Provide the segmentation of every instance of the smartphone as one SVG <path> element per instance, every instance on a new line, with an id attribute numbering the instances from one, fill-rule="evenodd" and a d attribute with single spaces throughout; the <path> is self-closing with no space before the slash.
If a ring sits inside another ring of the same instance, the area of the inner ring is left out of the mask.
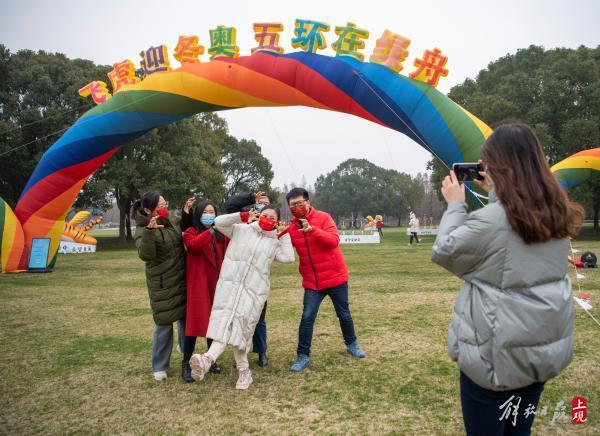
<path id="1" fill-rule="evenodd" d="M 452 168 L 458 180 L 461 181 L 484 180 L 483 176 L 479 174 L 480 171 L 484 171 L 483 166 L 478 163 L 455 163 Z"/>

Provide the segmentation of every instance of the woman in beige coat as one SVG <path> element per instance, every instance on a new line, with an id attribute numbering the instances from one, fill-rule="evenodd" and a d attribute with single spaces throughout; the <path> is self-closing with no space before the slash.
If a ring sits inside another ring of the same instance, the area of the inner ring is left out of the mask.
<path id="1" fill-rule="evenodd" d="M 231 239 L 225 256 L 215 294 L 207 334 L 213 341 L 209 351 L 202 355 L 194 354 L 190 360 L 194 381 L 202 380 L 210 367 L 224 351 L 227 345 L 232 345 L 239 374 L 236 389 L 247 389 L 252 382 L 252 375 L 248 363 L 247 354 L 252 345 L 252 336 L 270 290 L 270 273 L 272 262 L 290 263 L 294 261 L 294 253 L 289 235 L 277 233 L 283 229 L 276 227 L 279 220 L 279 211 L 267 205 L 260 213 L 259 220 L 246 225 L 256 212 L 252 211 L 218 216 L 214 224 L 216 229 Z"/>

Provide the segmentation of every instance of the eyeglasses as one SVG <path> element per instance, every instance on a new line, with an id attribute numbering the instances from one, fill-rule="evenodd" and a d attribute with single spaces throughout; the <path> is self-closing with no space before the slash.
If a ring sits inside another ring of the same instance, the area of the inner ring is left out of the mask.
<path id="1" fill-rule="evenodd" d="M 290 208 L 296 208 L 294 207 L 305 205 L 307 201 L 305 200 L 300 200 L 302 201 L 293 202 L 295 203 L 290 203 Z"/>

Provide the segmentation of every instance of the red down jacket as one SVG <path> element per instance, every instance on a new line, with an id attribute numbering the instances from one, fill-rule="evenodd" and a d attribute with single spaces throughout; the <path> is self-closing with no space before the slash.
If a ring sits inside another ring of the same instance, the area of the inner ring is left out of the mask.
<path id="1" fill-rule="evenodd" d="M 183 241 L 187 251 L 187 266 L 186 271 L 187 293 L 186 318 L 186 336 L 206 337 L 216 287 L 229 239 L 224 236 L 219 240 L 208 230 L 199 232 L 193 227 L 189 227 L 183 234 Z"/>
<path id="2" fill-rule="evenodd" d="M 339 234 L 335 223 L 330 214 L 311 208 L 306 218 L 312 228 L 310 232 L 304 233 L 300 231 L 300 223 L 296 218 L 292 219 L 289 229 L 289 234 L 300 259 L 299 270 L 303 278 L 302 286 L 306 289 L 320 291 L 339 286 L 348 281 L 348 270 L 343 255 L 339 246 Z"/>

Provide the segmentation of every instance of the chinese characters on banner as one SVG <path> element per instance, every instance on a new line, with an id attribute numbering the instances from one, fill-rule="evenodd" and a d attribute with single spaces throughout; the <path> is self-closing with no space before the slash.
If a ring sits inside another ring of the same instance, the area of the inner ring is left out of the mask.
<path id="1" fill-rule="evenodd" d="M 142 77 L 147 77 L 153 74 L 172 71 L 166 44 L 150 47 L 140 52 L 140 71 L 136 72 L 133 62 L 128 59 L 113 65 L 113 69 L 107 74 L 112 88 L 112 95 L 106 83 L 101 81 L 92 81 L 79 90 L 81 97 L 91 97 L 95 104 L 101 104 L 119 92 L 126 91 L 128 86 L 139 84 Z M 396 73 L 403 71 L 403 62 L 408 58 L 411 39 L 386 29 L 377 41 L 368 61 L 383 66 Z M 328 47 L 325 34 L 330 31 L 330 25 L 324 22 L 304 19 L 295 19 L 291 47 L 313 54 Z M 362 52 L 370 32 L 349 21 L 345 26 L 335 26 L 334 31 L 337 38 L 331 45 L 336 57 L 347 57 L 363 62 L 366 55 Z M 448 59 L 438 48 L 425 51 L 421 57 L 414 60 L 415 70 L 409 73 L 409 77 L 436 87 L 441 77 L 446 77 L 449 71 L 444 67 Z M 210 44 L 207 50 L 211 60 L 218 57 L 238 58 L 239 48 L 236 42 L 236 28 L 220 25 L 209 31 Z M 258 42 L 258 46 L 251 49 L 251 53 L 264 52 L 283 54 L 285 49 L 279 45 L 280 36 L 284 29 L 283 24 L 274 22 L 253 23 L 254 39 Z M 199 56 L 205 53 L 205 47 L 199 43 L 200 39 L 195 35 L 189 36 L 181 35 L 172 55 L 181 65 L 201 63 Z"/>
<path id="2" fill-rule="evenodd" d="M 280 35 L 278 34 L 284 30 L 283 24 L 279 23 L 254 23 L 253 27 L 255 34 L 255 39 L 259 42 L 259 46 L 251 49 L 252 53 L 259 51 L 269 51 L 281 54 L 284 52 L 283 47 L 278 46 L 279 39 Z"/>

